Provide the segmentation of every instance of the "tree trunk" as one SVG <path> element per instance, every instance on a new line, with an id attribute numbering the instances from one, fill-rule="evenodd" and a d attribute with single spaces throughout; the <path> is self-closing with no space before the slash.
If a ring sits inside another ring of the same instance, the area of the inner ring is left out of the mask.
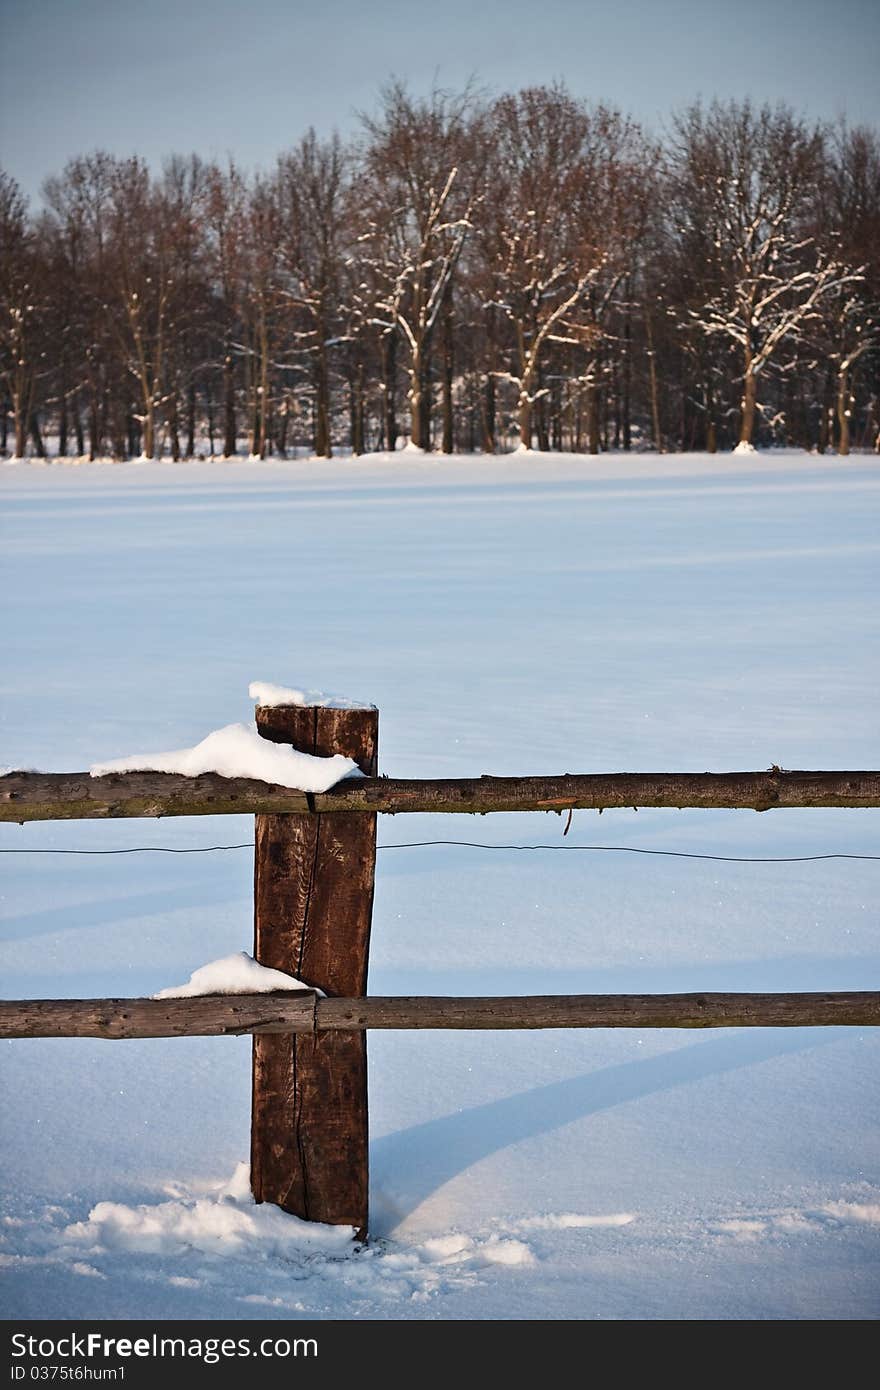
<path id="1" fill-rule="evenodd" d="M 757 380 L 751 368 L 751 363 L 747 361 L 745 373 L 741 406 L 740 444 L 751 445 L 754 430 L 757 396 Z"/>
<path id="2" fill-rule="evenodd" d="M 248 436 L 248 458 L 255 457 L 259 448 L 259 422 L 258 389 L 248 381 L 248 407 L 250 422 Z M 252 372 L 248 372 L 248 376 L 252 377 Z"/>
<path id="3" fill-rule="evenodd" d="M 810 413 L 805 401 L 802 381 L 798 381 L 796 392 L 792 386 L 793 393 L 790 418 L 792 423 L 792 442 L 808 453 L 813 449 L 814 443 Z"/>
<path id="4" fill-rule="evenodd" d="M 554 450 L 561 452 L 563 446 L 562 435 L 562 390 L 561 381 L 557 380 L 554 384 L 551 399 L 551 443 Z"/>
<path id="5" fill-rule="evenodd" d="M 124 461 L 129 455 L 128 445 L 130 436 L 130 418 L 123 401 L 118 399 L 114 402 L 113 417 L 113 456 L 116 461 Z"/>
<path id="6" fill-rule="evenodd" d="M 63 458 L 67 456 L 68 450 L 69 426 L 67 392 L 62 388 L 60 407 L 58 455 Z"/>
<path id="7" fill-rule="evenodd" d="M 99 416 L 97 394 L 94 390 L 91 395 L 89 407 L 89 458 L 92 462 L 99 456 L 100 445 Z"/>
<path id="8" fill-rule="evenodd" d="M 289 401 L 286 401 L 281 414 L 280 432 L 276 434 L 276 445 L 277 451 L 281 458 L 287 458 L 287 444 L 291 414 Z"/>
<path id="9" fill-rule="evenodd" d="M 42 459 L 46 459 L 46 448 L 41 434 L 37 412 L 31 411 L 29 422 L 29 430 L 34 446 L 36 456 Z"/>
<path id="10" fill-rule="evenodd" d="M 483 398 L 482 423 L 482 448 L 484 453 L 494 454 L 496 446 L 496 384 L 494 376 L 490 370 L 486 377 Z"/>
<path id="11" fill-rule="evenodd" d="M 26 454 L 27 440 L 27 417 L 18 400 L 15 400 L 14 406 L 15 457 L 24 458 Z"/>
<path id="12" fill-rule="evenodd" d="M 234 369 L 234 359 L 228 351 L 224 359 L 224 457 L 229 458 L 234 457 L 237 451 L 237 441 Z"/>
<path id="13" fill-rule="evenodd" d="M 396 331 L 392 330 L 384 335 L 383 348 L 383 370 L 384 374 L 383 391 L 383 424 L 384 446 L 387 451 L 393 453 L 396 448 L 398 429 L 396 414 L 396 368 L 397 346 Z"/>
<path id="14" fill-rule="evenodd" d="M 518 413 L 518 419 L 520 439 L 520 447 L 530 450 L 532 441 L 531 420 L 531 404 L 527 393 L 524 389 L 520 394 Z"/>
<path id="15" fill-rule="evenodd" d="M 631 351 L 631 331 L 629 315 L 626 320 L 622 412 L 622 433 L 623 447 L 626 452 L 630 451 L 632 446 L 631 403 L 631 382 L 632 374 Z"/>
<path id="16" fill-rule="evenodd" d="M 260 357 L 259 415 L 259 446 L 257 451 L 261 459 L 267 458 L 268 442 L 269 388 L 269 346 L 268 327 L 266 322 L 264 309 L 261 320 Z"/>
<path id="17" fill-rule="evenodd" d="M 540 394 L 537 402 L 536 417 L 536 431 L 538 438 L 538 447 L 541 452 L 549 452 L 550 447 L 547 426 L 547 398 L 546 394 Z M 539 372 L 539 386 L 543 385 L 542 376 Z"/>
<path id="18" fill-rule="evenodd" d="M 318 457 L 332 457 L 332 448 L 330 432 L 329 382 L 325 349 L 322 342 L 318 348 L 315 360 L 315 418 L 314 451 Z"/>
<path id="19" fill-rule="evenodd" d="M 250 423 L 248 445 L 248 454 L 251 459 L 259 457 L 262 446 L 261 383 L 261 368 L 257 360 L 258 347 L 254 347 L 253 354 L 248 358 L 247 385 L 247 394 Z"/>
<path id="20" fill-rule="evenodd" d="M 277 438 L 276 433 L 277 417 L 271 404 L 267 409 L 264 426 L 265 443 L 263 457 L 272 457 L 277 455 Z"/>
<path id="21" fill-rule="evenodd" d="M 410 388 L 410 442 L 419 447 L 424 447 L 421 443 L 422 434 L 421 429 L 421 386 L 417 373 L 412 373 Z"/>
<path id="22" fill-rule="evenodd" d="M 424 348 L 421 358 L 420 391 L 420 426 L 421 440 L 420 447 L 428 451 L 432 449 L 432 404 L 433 406 L 431 383 L 431 359 L 427 348 Z"/>
<path id="23" fill-rule="evenodd" d="M 707 381 L 704 394 L 706 409 L 706 448 L 708 453 L 713 454 L 717 452 L 717 428 L 715 416 L 715 401 L 711 381 Z"/>
<path id="24" fill-rule="evenodd" d="M 844 368 L 839 374 L 838 379 L 837 404 L 837 415 L 839 432 L 838 455 L 847 457 L 850 453 L 850 402 L 847 376 L 847 372 Z"/>
<path id="25" fill-rule="evenodd" d="M 598 389 L 594 383 L 590 383 L 587 388 L 588 443 L 588 450 L 591 455 L 598 455 L 600 451 L 600 414 Z"/>
<path id="26" fill-rule="evenodd" d="M 453 390 L 454 366 L 453 319 L 452 313 L 451 296 L 447 296 L 443 319 L 443 404 L 442 453 L 448 455 L 454 452 Z"/>
<path id="27" fill-rule="evenodd" d="M 355 457 L 363 454 L 365 450 L 364 429 L 364 391 L 363 382 L 364 372 L 363 361 L 359 358 L 355 365 L 350 378 L 350 400 L 352 452 Z"/>
<path id="28" fill-rule="evenodd" d="M 686 376 L 682 372 L 680 389 L 681 393 L 680 399 L 679 448 L 682 452 L 688 447 L 687 442 L 689 431 L 689 413 L 688 409 L 690 386 Z"/>
<path id="29" fill-rule="evenodd" d="M 172 396 L 171 409 L 169 421 L 172 461 L 179 462 L 181 458 L 181 453 L 179 427 L 179 416 L 177 392 L 175 388 Z"/>
<path id="30" fill-rule="evenodd" d="M 154 458 L 155 448 L 155 425 L 152 398 L 146 404 L 143 426 L 143 456 L 150 459 Z"/>
<path id="31" fill-rule="evenodd" d="M 480 413 L 480 393 L 479 378 L 471 373 L 468 384 L 468 410 L 467 414 L 468 430 L 467 452 L 473 455 L 477 449 L 477 420 Z"/>
<path id="32" fill-rule="evenodd" d="M 196 411 L 196 393 L 195 386 L 192 382 L 187 389 L 187 434 L 186 457 L 191 458 L 195 456 Z"/>
<path id="33" fill-rule="evenodd" d="M 100 394 L 98 402 L 97 432 L 97 436 L 99 443 L 99 448 L 103 448 L 107 439 L 108 431 L 108 400 L 109 394 L 106 384 Z"/>
<path id="34" fill-rule="evenodd" d="M 423 382 L 421 357 L 416 349 L 412 355 L 410 370 L 410 442 L 420 448 L 424 448 L 423 399 L 422 394 Z"/>
<path id="35" fill-rule="evenodd" d="M 825 376 L 822 394 L 822 401 L 820 413 L 817 449 L 819 454 L 823 455 L 833 442 L 833 426 L 835 411 L 835 387 L 832 370 L 829 368 Z"/>
<path id="36" fill-rule="evenodd" d="M 655 448 L 660 453 L 664 452 L 663 440 L 660 424 L 659 402 L 652 320 L 650 315 L 646 315 L 645 321 L 648 352 L 650 392 L 651 399 L 652 421 L 652 428 Z"/>

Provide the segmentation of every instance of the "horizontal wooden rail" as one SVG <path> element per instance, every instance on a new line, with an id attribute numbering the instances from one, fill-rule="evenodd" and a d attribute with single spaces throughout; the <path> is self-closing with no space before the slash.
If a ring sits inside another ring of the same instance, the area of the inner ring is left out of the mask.
<path id="1" fill-rule="evenodd" d="M 247 779 L 229 779 L 213 773 L 191 778 L 166 773 L 132 772 L 92 778 L 86 773 L 11 772 L 0 778 L 0 821 L 23 823 L 36 820 L 101 819 L 234 814 L 364 812 L 396 814 L 414 812 L 473 813 L 638 807 L 753 809 L 812 807 L 880 807 L 880 771 L 790 771 L 773 769 L 762 772 L 716 773 L 629 773 L 415 780 L 371 777 L 345 780 L 327 793 L 312 795 Z"/>
<path id="2" fill-rule="evenodd" d="M 823 992 L 819 993 L 727 993 L 647 995 L 563 995 L 484 997 L 415 997 L 319 998 L 310 993 L 224 996 L 218 995 L 162 1000 L 138 998 L 117 999 L 0 1001 L 0 1038 L 83 1037 L 114 1039 L 267 1033 L 358 1032 L 370 1029 L 407 1029 L 688 1028 L 829 1026 L 880 1026 L 880 992 Z"/>

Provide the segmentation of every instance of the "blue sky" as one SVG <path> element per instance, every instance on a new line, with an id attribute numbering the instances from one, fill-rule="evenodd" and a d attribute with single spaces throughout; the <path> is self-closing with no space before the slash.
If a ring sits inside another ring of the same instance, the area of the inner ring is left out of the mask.
<path id="1" fill-rule="evenodd" d="M 808 115 L 880 123 L 880 4 L 873 0 L 524 0 L 313 0 L 6 0 L 0 0 L 4 66 L 0 109 L 0 160 L 31 196 L 71 155 L 102 147 L 117 153 L 140 152 L 156 165 L 171 150 L 238 159 L 247 166 L 267 165 L 311 123 L 321 132 L 354 129 L 357 110 L 373 106 L 381 83 L 392 74 L 406 78 L 416 92 L 432 85 L 458 86 L 473 74 L 491 92 L 562 78 L 576 94 L 613 101 L 656 129 L 669 111 L 701 94 L 787 101 Z"/>

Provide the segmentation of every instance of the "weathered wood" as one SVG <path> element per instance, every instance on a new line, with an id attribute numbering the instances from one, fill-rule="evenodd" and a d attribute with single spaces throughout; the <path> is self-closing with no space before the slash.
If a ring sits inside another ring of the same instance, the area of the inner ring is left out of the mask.
<path id="1" fill-rule="evenodd" d="M 880 992 L 759 994 L 737 993 L 646 995 L 569 995 L 441 998 L 419 997 L 317 1000 L 315 1028 L 450 1029 L 506 1029 L 666 1027 L 687 1028 L 773 1026 L 880 1025 Z"/>
<path id="2" fill-rule="evenodd" d="M 318 998 L 312 994 L 209 996 L 170 1000 L 128 999 L 0 1001 L 0 1038 L 89 1037 L 111 1039 L 280 1033 L 305 1034 L 331 1032 L 333 1036 L 318 1041 L 338 1042 L 340 1033 L 360 1033 L 368 1029 L 432 1029 L 483 1030 L 571 1028 L 718 1028 L 832 1026 L 880 1026 L 880 992 L 819 992 L 811 993 L 700 993 L 656 995 L 602 995 L 475 997 Z"/>
<path id="3" fill-rule="evenodd" d="M 12 772 L 0 778 L 0 821 L 133 818 L 235 814 L 297 814 L 363 811 L 392 814 L 434 812 L 476 814 L 505 811 L 555 811 L 628 807 L 751 809 L 814 807 L 880 807 L 880 771 L 793 771 L 775 769 L 761 772 L 709 773 L 680 772 L 658 773 L 571 774 L 557 776 L 507 777 L 485 776 L 467 779 L 396 779 L 371 777 L 344 781 L 328 792 L 308 797 L 304 793 L 248 779 L 228 779 L 212 773 L 193 778 L 161 773 L 124 773 L 92 778 L 86 773 L 42 773 Z"/>
<path id="4" fill-rule="evenodd" d="M 82 1000 L 58 1000 L 0 1001 L 0 1037 L 83 1037 L 115 1039 L 240 1035 L 268 1026 L 310 1031 L 314 1030 L 314 994 L 302 992 L 293 994 L 213 995 L 165 1000 L 142 998 L 117 998 Z"/>
<path id="5" fill-rule="evenodd" d="M 306 1036 L 254 1038 L 251 1182 L 256 1201 L 270 1201 L 302 1218 L 366 1229 L 368 1213 L 368 1142 L 366 1044 L 364 1035 L 318 1036 L 314 1030 Z M 331 995 L 358 996 L 365 994 L 375 869 L 376 815 L 331 816 L 305 813 L 256 816 L 255 881 L 255 957 L 264 965 L 288 972 Z M 338 752 L 353 758 L 364 773 L 376 776 L 379 716 L 375 709 L 351 710 L 292 706 L 256 708 L 257 728 L 263 737 L 324 757 Z"/>

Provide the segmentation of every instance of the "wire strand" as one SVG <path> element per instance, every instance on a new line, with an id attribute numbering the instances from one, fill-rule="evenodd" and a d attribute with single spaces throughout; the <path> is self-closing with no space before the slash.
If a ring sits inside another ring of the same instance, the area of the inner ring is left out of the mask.
<path id="1" fill-rule="evenodd" d="M 394 842 L 377 845 L 377 850 L 443 846 L 456 846 L 476 849 L 524 852 L 544 851 L 629 853 L 652 856 L 735 863 L 796 863 L 835 860 L 880 861 L 880 854 L 837 852 L 789 856 L 741 856 L 655 849 L 623 845 L 531 844 L 496 844 L 448 839 L 437 839 L 412 842 Z M 238 844 L 190 847 L 142 846 L 115 849 L 84 849 L 16 847 L 0 847 L 0 854 L 46 854 L 88 856 L 110 856 L 141 853 L 194 854 L 249 849 L 255 844 L 251 841 Z"/>
<path id="2" fill-rule="evenodd" d="M 430 841 L 391 843 L 376 847 L 384 849 L 409 848 L 434 845 L 456 845 L 480 849 L 522 851 L 574 851 L 619 852 L 656 856 L 744 863 L 780 863 L 811 862 L 834 859 L 849 859 L 880 860 L 880 855 L 833 852 L 811 855 L 789 856 L 740 856 L 707 854 L 695 852 L 676 851 L 617 845 L 540 844 L 534 845 L 489 844 L 456 840 L 432 840 Z"/>
<path id="3" fill-rule="evenodd" d="M 239 844 L 190 847 L 143 846 L 113 849 L 32 848 L 0 847 L 0 853 L 9 854 L 47 854 L 89 856 L 107 856 L 142 853 L 188 854 L 206 853 L 253 848 L 254 841 Z"/>

